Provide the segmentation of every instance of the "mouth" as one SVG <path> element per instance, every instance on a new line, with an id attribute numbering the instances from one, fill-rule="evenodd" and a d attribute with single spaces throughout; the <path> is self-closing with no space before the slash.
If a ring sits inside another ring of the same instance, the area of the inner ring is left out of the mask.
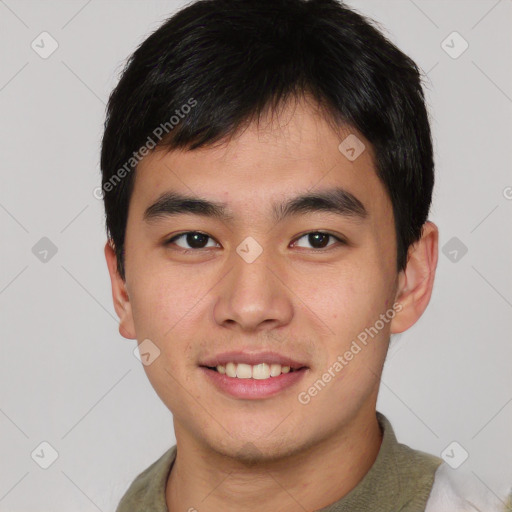
<path id="1" fill-rule="evenodd" d="M 228 362 L 227 364 L 220 364 L 216 366 L 200 366 L 209 370 L 214 371 L 229 378 L 244 379 L 265 380 L 278 377 L 281 375 L 300 371 L 307 368 L 306 366 L 298 366 L 282 365 L 278 363 L 273 363 L 269 364 L 265 363 L 259 363 L 254 365 L 243 363 Z"/>
<path id="2" fill-rule="evenodd" d="M 273 396 L 291 387 L 304 378 L 305 374 L 309 371 L 309 367 L 288 357 L 269 352 L 254 354 L 245 352 L 233 352 L 219 355 L 198 365 L 209 382 L 219 391 L 231 397 L 247 399 L 261 399 Z"/>

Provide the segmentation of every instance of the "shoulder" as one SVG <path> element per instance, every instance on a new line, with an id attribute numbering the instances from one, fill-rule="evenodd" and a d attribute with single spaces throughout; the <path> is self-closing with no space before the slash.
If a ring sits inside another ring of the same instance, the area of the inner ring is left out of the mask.
<path id="1" fill-rule="evenodd" d="M 155 510 L 166 510 L 165 505 L 165 489 L 168 476 L 176 455 L 176 445 L 170 448 L 159 458 L 143 471 L 137 475 L 121 499 L 115 512 L 131 512 L 139 507 L 142 509 Z"/>
<path id="2" fill-rule="evenodd" d="M 505 512 L 512 511 L 504 502 L 511 497 L 511 488 L 501 490 L 502 497 L 498 496 L 488 488 L 472 474 L 465 471 L 455 470 L 443 462 L 436 471 L 434 482 L 427 504 L 425 512 L 473 512 L 477 511 L 492 512 Z"/>
<path id="3" fill-rule="evenodd" d="M 397 487 L 404 488 L 411 488 L 415 487 L 423 490 L 422 494 L 426 494 L 425 498 L 432 487 L 435 472 L 443 461 L 442 459 L 434 455 L 411 447 L 398 441 L 390 422 L 383 414 L 378 412 L 377 414 L 380 424 L 383 429 L 384 435 L 383 441 L 381 447 L 381 455 L 386 469 L 386 473 L 392 472 L 395 476 Z"/>

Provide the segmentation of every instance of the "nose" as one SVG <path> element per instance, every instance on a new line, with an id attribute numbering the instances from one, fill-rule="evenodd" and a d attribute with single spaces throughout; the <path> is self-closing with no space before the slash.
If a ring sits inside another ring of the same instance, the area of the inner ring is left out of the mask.
<path id="1" fill-rule="evenodd" d="M 281 268 L 276 258 L 271 256 L 271 250 L 264 250 L 255 260 L 250 263 L 242 258 L 238 253 L 234 252 L 230 260 L 231 270 L 219 284 L 214 310 L 214 319 L 218 325 L 245 332 L 268 330 L 283 326 L 290 322 L 293 316 L 293 293 L 286 282 L 285 269 Z"/>

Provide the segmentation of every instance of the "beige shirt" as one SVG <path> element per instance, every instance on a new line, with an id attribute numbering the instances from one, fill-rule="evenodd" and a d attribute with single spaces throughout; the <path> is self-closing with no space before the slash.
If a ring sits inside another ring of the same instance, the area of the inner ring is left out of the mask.
<path id="1" fill-rule="evenodd" d="M 377 411 L 377 418 L 383 434 L 381 446 L 377 457 L 373 465 L 356 487 L 338 501 L 318 511 L 319 512 L 424 512 L 433 485 L 436 470 L 442 464 L 442 459 L 422 451 L 414 450 L 403 444 L 398 443 L 391 424 L 383 414 Z M 177 448 L 175 444 L 157 460 L 135 478 L 118 505 L 116 512 L 172 512 L 167 509 L 165 493 L 167 480 L 175 458 Z"/>

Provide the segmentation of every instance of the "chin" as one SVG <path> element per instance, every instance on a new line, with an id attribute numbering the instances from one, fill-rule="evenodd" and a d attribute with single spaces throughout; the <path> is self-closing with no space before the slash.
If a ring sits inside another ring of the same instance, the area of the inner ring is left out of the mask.
<path id="1" fill-rule="evenodd" d="M 276 439 L 265 439 L 260 436 L 255 436 L 251 439 L 238 438 L 238 439 L 233 438 L 225 439 L 219 444 L 216 443 L 210 444 L 210 448 L 221 455 L 235 460 L 245 465 L 250 466 L 261 463 L 266 463 L 278 461 L 302 452 L 304 448 L 304 444 L 299 441 L 296 436 L 292 436 L 290 440 Z"/>

